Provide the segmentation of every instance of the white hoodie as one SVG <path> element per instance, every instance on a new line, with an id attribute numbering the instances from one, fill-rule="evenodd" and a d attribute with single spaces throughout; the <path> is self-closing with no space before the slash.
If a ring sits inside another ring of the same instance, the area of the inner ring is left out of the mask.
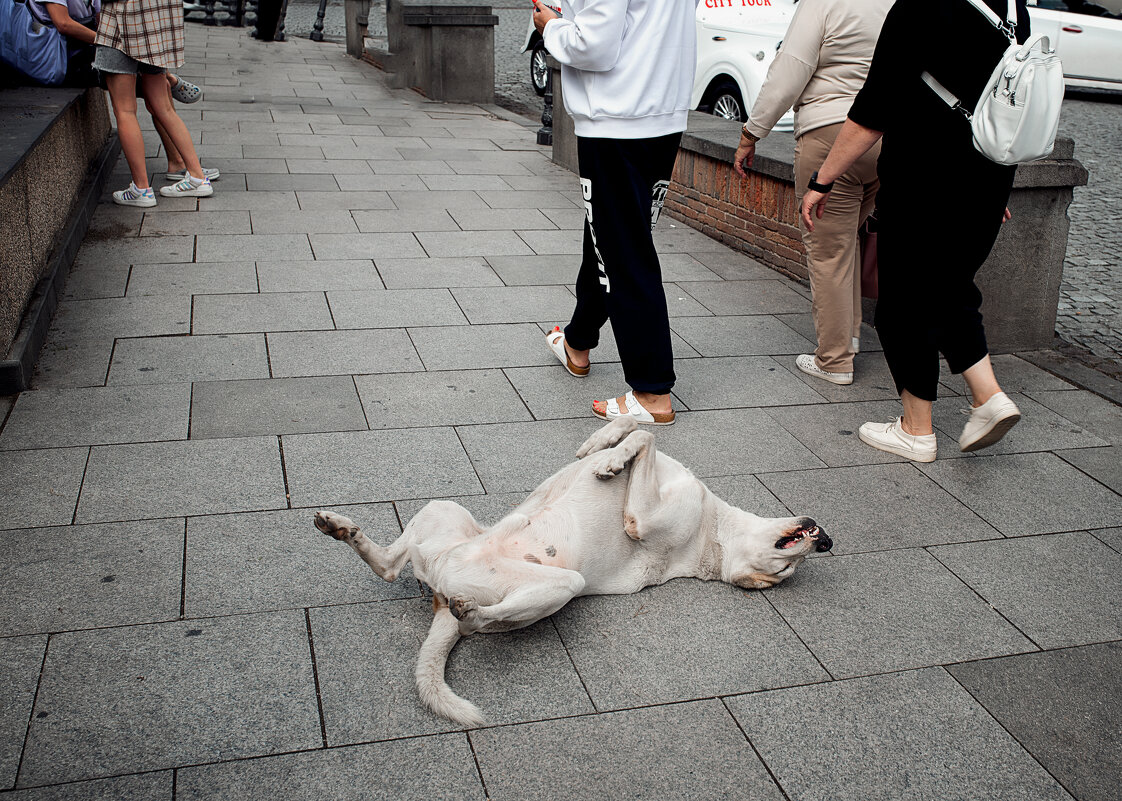
<path id="1" fill-rule="evenodd" d="M 551 55 L 562 64 L 563 99 L 578 136 L 606 138 L 651 138 L 685 130 L 696 61 L 695 0 L 561 0 L 563 17 L 546 23 L 542 37 Z"/>

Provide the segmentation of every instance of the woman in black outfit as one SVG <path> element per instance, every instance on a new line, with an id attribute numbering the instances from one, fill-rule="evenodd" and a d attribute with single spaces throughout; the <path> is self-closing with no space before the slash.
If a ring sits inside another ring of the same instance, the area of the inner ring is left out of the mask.
<path id="1" fill-rule="evenodd" d="M 995 164 L 975 150 L 968 120 L 943 102 L 920 78 L 925 69 L 972 110 L 1009 40 L 966 0 L 897 1 L 886 17 L 867 78 L 830 153 L 802 201 L 802 216 L 807 227 L 813 229 L 812 210 L 820 217 L 833 181 L 883 136 L 878 168 L 880 188 L 877 198 L 879 293 L 875 324 L 904 409 L 903 417 L 888 423 L 865 423 L 860 430 L 861 439 L 871 446 L 918 461 L 933 461 L 937 451 L 930 417 L 939 379 L 939 352 L 944 354 L 953 373 L 963 373 L 973 399 L 972 414 L 959 440 L 962 451 L 976 450 L 997 442 L 1021 417 L 1018 409 L 997 384 L 989 358 L 980 311 L 981 293 L 972 279 L 991 251 L 1002 222 L 1008 218 L 1007 203 L 1016 167 Z M 1016 38 L 1023 43 L 1030 34 L 1024 0 L 1017 0 Z M 1007 0 L 984 0 L 1004 20 Z"/>

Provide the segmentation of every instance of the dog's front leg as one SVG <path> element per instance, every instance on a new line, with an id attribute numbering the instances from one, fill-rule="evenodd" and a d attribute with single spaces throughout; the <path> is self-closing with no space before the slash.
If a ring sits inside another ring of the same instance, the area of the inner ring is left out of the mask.
<path id="1" fill-rule="evenodd" d="M 349 545 L 373 570 L 376 574 L 388 582 L 393 582 L 408 561 L 407 534 L 402 534 L 391 546 L 383 547 L 373 542 L 347 517 L 328 511 L 317 511 L 314 517 L 314 525 L 322 532 Z"/>
<path id="2" fill-rule="evenodd" d="M 460 621 L 459 628 L 462 635 L 483 631 L 502 631 L 526 626 L 556 612 L 582 591 L 586 583 L 583 576 L 575 571 L 553 566 L 526 564 L 519 564 L 520 572 L 524 570 L 525 580 L 511 591 L 498 603 L 486 606 L 479 606 L 470 599 L 448 598 L 450 612 Z"/>

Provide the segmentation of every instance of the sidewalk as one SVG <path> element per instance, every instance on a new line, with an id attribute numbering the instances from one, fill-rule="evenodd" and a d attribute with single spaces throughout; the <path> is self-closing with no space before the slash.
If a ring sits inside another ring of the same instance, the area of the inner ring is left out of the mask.
<path id="1" fill-rule="evenodd" d="M 0 670 L 0 791 L 0 799 L 269 799 L 939 799 L 1119 799 L 1122 768 L 1122 409 L 1013 355 L 995 358 L 999 376 L 1025 418 L 1003 442 L 977 456 L 957 452 L 963 383 L 947 374 L 936 411 L 940 459 L 921 466 L 867 448 L 855 436 L 863 420 L 889 418 L 900 408 L 872 330 L 866 330 L 853 387 L 837 387 L 797 373 L 793 356 L 813 349 L 808 291 L 665 216 L 657 229 L 675 335 L 678 424 L 656 432 L 657 442 L 728 501 L 763 515 L 812 514 L 837 545 L 766 593 L 684 579 L 631 596 L 582 598 L 528 630 L 463 639 L 449 661 L 448 683 L 484 710 L 489 726 L 464 733 L 419 706 L 411 672 L 432 611 L 411 575 L 386 585 L 349 550 L 312 529 L 312 509 L 338 509 L 384 543 L 430 498 L 455 497 L 484 522 L 494 522 L 564 462 L 599 424 L 588 405 L 626 389 L 608 331 L 587 380 L 570 378 L 545 347 L 544 332 L 571 314 L 583 216 L 576 176 L 553 165 L 528 128 L 483 108 L 440 105 L 385 86 L 380 73 L 328 43 L 258 44 L 243 31 L 189 25 L 187 77 L 205 85 L 205 100 L 181 109 L 206 165 L 222 169 L 214 198 L 165 200 L 147 212 L 101 203 L 58 311 L 33 390 L 0 403 Z M 149 134 L 151 172 L 164 170 Z M 123 161 L 112 189 L 128 184 Z"/>

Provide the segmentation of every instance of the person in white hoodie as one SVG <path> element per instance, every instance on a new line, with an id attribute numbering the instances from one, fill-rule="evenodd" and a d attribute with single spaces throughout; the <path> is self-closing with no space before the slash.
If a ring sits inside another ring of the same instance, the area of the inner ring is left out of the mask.
<path id="1" fill-rule="evenodd" d="M 577 304 L 570 322 L 563 331 L 556 327 L 547 337 L 549 346 L 573 376 L 588 375 L 590 351 L 598 345 L 600 328 L 611 319 L 626 381 L 632 389 L 619 398 L 593 402 L 593 414 L 606 420 L 629 415 L 641 423 L 667 425 L 674 421 L 670 392 L 675 380 L 666 300 L 652 231 L 661 209 L 687 119 L 696 58 L 695 0 L 562 0 L 562 17 L 535 0 L 534 20 L 551 55 L 562 64 L 562 97 L 577 134 L 580 180 L 586 213 L 583 258 L 576 284 Z"/>

